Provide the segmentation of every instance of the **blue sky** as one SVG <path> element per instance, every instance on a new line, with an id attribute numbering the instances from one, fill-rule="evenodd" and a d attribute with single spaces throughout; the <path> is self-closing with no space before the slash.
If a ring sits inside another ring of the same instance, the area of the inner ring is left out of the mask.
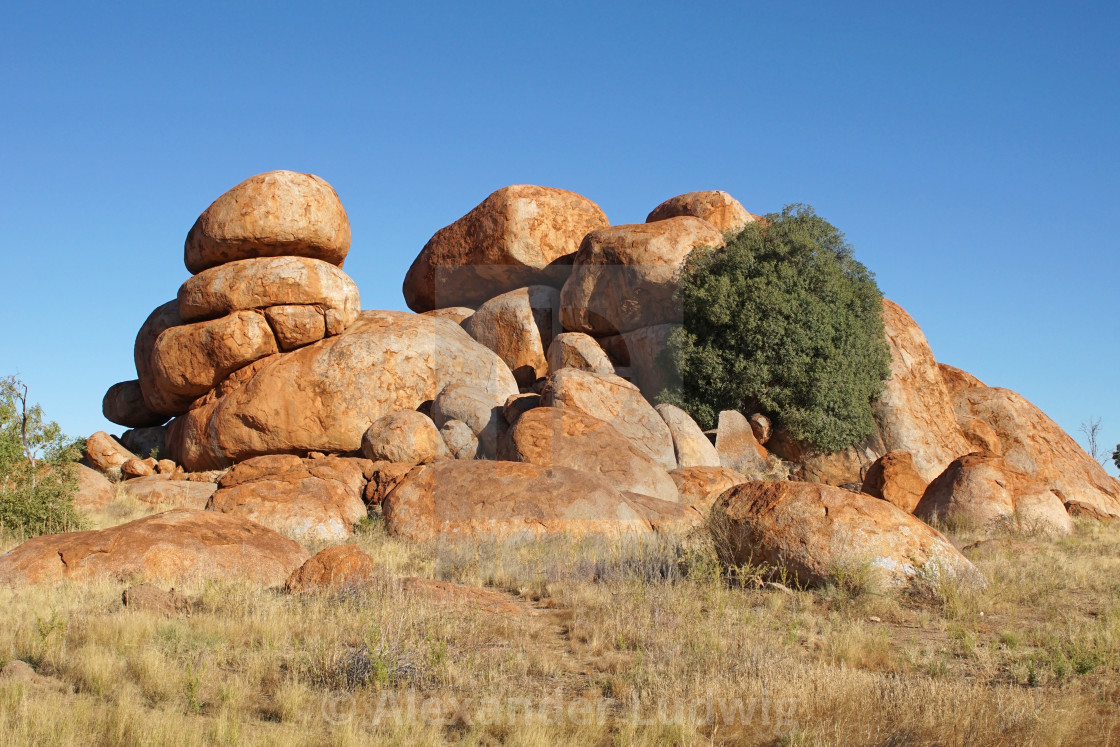
<path id="1" fill-rule="evenodd" d="M 1076 437 L 1080 422 L 1100 416 L 1107 444 L 1120 442 L 1117 207 L 1120 203 L 1120 11 L 1109 3 L 702 3 L 551 3 L 293 4 L 170 4 L 5 4 L 0 13 L 0 279 L 0 374 L 21 374 L 36 400 L 73 435 L 111 427 L 100 415 L 101 396 L 117 380 L 133 378 L 132 343 L 141 321 L 188 277 L 182 262 L 182 241 L 195 218 L 220 193 L 252 174 L 282 168 L 316 173 L 335 185 L 352 220 L 353 244 L 346 268 L 360 286 L 364 308 L 404 308 L 399 282 L 425 240 L 504 184 L 534 183 L 574 190 L 598 202 L 614 223 L 638 222 L 666 197 L 698 189 L 725 189 L 756 214 L 804 201 L 844 231 L 883 289 L 919 321 L 939 359 L 1026 395 Z"/>

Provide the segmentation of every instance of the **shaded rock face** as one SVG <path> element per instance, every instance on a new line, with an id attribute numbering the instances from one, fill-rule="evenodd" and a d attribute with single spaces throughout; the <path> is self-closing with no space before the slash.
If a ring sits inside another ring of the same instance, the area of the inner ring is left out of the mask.
<path id="1" fill-rule="evenodd" d="M 660 404 L 654 408 L 669 428 L 672 437 L 677 465 L 681 468 L 696 467 L 719 467 L 721 463 L 719 453 L 693 419 L 682 409 L 669 404 Z"/>
<path id="2" fill-rule="evenodd" d="M 679 271 L 690 252 L 700 246 L 723 246 L 722 233 L 710 224 L 694 217 L 676 217 L 652 223 L 615 226 L 592 231 L 583 240 L 573 260 L 571 274 L 561 292 L 561 318 L 565 329 L 602 337 L 659 324 L 683 323 L 681 304 L 673 298 Z"/>
<path id="3" fill-rule="evenodd" d="M 541 406 L 576 410 L 608 423 L 641 451 L 651 457 L 667 471 L 677 467 L 671 431 L 655 410 L 643 397 L 637 387 L 618 377 L 573 369 L 563 369 L 550 375 L 541 394 Z"/>
<path id="4" fill-rule="evenodd" d="M 178 583 L 198 579 L 220 579 L 243 578 L 270 586 L 282 584 L 289 574 L 307 559 L 307 553 L 298 543 L 249 520 L 208 511 L 175 510 L 147 517 L 108 529 L 40 536 L 26 542 L 0 557 L 0 579 L 13 585 L 32 584 L 54 584 L 65 580 L 80 581 L 101 577 L 127 580 L 135 578 Z"/>
<path id="5" fill-rule="evenodd" d="M 165 509 L 179 508 L 201 510 L 205 509 L 211 497 L 218 488 L 214 482 L 174 479 L 163 474 L 129 480 L 124 485 L 125 492 L 139 502 Z"/>
<path id="6" fill-rule="evenodd" d="M 476 461 L 450 461 L 421 467 L 413 471 L 383 501 L 383 510 L 389 534 L 416 541 L 477 537 L 518 538 L 564 533 L 575 535 L 598 533 L 613 535 L 652 532 L 651 525 L 631 502 L 608 483 L 588 473 L 563 467 L 546 468 L 526 463 Z"/>
<path id="7" fill-rule="evenodd" d="M 408 271 L 403 287 L 406 304 L 417 313 L 452 306 L 475 307 L 485 301 L 508 291 L 533 285 L 562 286 L 570 271 L 569 255 L 575 253 L 587 232 L 610 225 L 607 218 L 596 204 L 577 194 L 563 190 L 529 185 L 513 185 L 496 191 L 462 218 L 437 232 L 427 243 Z"/>
<path id="8" fill-rule="evenodd" d="M 718 498 L 730 488 L 749 481 L 747 477 L 733 470 L 719 466 L 697 466 L 695 467 L 682 467 L 669 473 L 676 484 L 680 494 L 682 503 L 692 506 L 704 514 L 708 514 Z"/>
<path id="9" fill-rule="evenodd" d="M 348 218 L 336 192 L 327 182 L 316 176 L 288 171 L 274 171 L 251 177 L 224 193 L 202 213 L 188 233 L 184 249 L 184 262 L 192 275 L 224 263 L 248 258 L 282 256 L 310 257 L 341 266 L 349 249 L 351 236 Z"/>
<path id="10" fill-rule="evenodd" d="M 912 455 L 908 452 L 897 450 L 888 453 L 874 462 L 867 471 L 862 487 L 862 492 L 887 501 L 906 513 L 913 513 L 927 487 L 928 483 L 919 475 L 914 467 Z"/>
<path id="11" fill-rule="evenodd" d="M 875 406 L 875 416 L 886 451 L 905 450 L 913 455 L 914 467 L 924 480 L 930 481 L 939 475 L 952 460 L 971 451 L 971 447 L 961 431 L 953 410 L 953 405 L 941 371 L 920 328 L 902 308 L 887 299 L 883 300 L 883 318 L 891 356 L 891 374 L 883 394 Z"/>
<path id="12" fill-rule="evenodd" d="M 302 460 L 295 456 L 277 455 L 257 457 L 238 464 L 223 477 L 207 506 L 209 510 L 243 517 L 278 531 L 307 540 L 345 540 L 352 532 L 353 528 L 367 513 L 362 497 L 365 481 L 361 467 L 352 460 L 332 457 Z"/>
<path id="13" fill-rule="evenodd" d="M 751 427 L 756 439 L 760 445 L 765 445 L 768 441 L 772 432 L 772 427 L 770 419 L 766 416 L 760 413 L 754 413 L 748 419 Z"/>
<path id="14" fill-rule="evenodd" d="M 102 401 L 102 411 L 105 418 L 114 423 L 130 428 L 142 428 L 163 425 L 169 418 L 165 415 L 151 412 L 145 403 L 138 379 L 115 384 L 108 389 Z"/>
<path id="15" fill-rule="evenodd" d="M 748 562 L 786 569 L 801 583 L 817 585 L 829 582 L 837 571 L 869 565 L 885 585 L 895 586 L 938 574 L 965 582 L 983 584 L 980 573 L 943 535 L 887 502 L 862 494 L 814 483 L 774 482 L 748 482 L 729 489 L 716 503 L 712 511 L 718 549 L 724 561 L 737 565 Z"/>
<path id="16" fill-rule="evenodd" d="M 402 411 L 378 418 L 362 437 L 362 455 L 369 460 L 409 463 L 423 463 L 453 458 L 440 432 L 430 417 L 415 411 Z"/>
<path id="17" fill-rule="evenodd" d="M 473 338 L 493 351 L 508 365 L 519 385 L 526 386 L 547 375 L 549 370 L 546 353 L 554 337 L 561 331 L 559 313 L 559 291 L 553 287 L 537 285 L 506 292 L 483 303 L 474 314 L 462 322 L 462 326 Z"/>
<path id="18" fill-rule="evenodd" d="M 119 469 L 124 462 L 137 457 L 111 436 L 101 431 L 94 433 L 87 438 L 84 459 L 88 466 L 102 473 L 109 473 Z"/>
<path id="19" fill-rule="evenodd" d="M 507 400 L 503 407 L 503 417 L 508 425 L 513 425 L 521 415 L 528 411 L 536 408 L 540 406 L 541 398 L 539 394 L 531 393 L 526 393 L 511 396 Z"/>
<path id="20" fill-rule="evenodd" d="M 683 194 L 666 200 L 649 213 L 646 222 L 654 222 L 680 216 L 692 216 L 706 221 L 723 233 L 737 233 L 749 224 L 755 222 L 756 217 L 750 213 L 736 200 L 724 191 L 699 191 Z"/>
<path id="21" fill-rule="evenodd" d="M 789 433 L 778 427 L 772 433 L 767 445 L 769 450 L 783 459 L 796 465 L 793 472 L 793 478 L 800 481 L 820 483 L 833 486 L 862 482 L 872 463 L 887 451 L 877 433 L 868 439 L 840 452 L 822 452 L 790 438 Z"/>
<path id="22" fill-rule="evenodd" d="M 1020 395 L 1008 389 L 981 386 L 959 389 L 953 395 L 956 416 L 965 424 L 977 419 L 987 424 L 998 437 L 1005 462 L 1054 491 L 1070 511 L 1082 510 L 1086 515 L 1111 518 L 1120 518 L 1120 481 L 1112 477 L 1065 432 L 1039 409 Z"/>
<path id="23" fill-rule="evenodd" d="M 497 451 L 498 440 L 507 428 L 503 413 L 504 403 L 508 398 L 480 388 L 465 384 L 453 384 L 446 387 L 436 396 L 431 409 L 433 421 L 441 428 L 451 421 L 457 420 L 467 425 L 478 441 L 477 455 L 483 458 L 492 459 Z"/>
<path id="24" fill-rule="evenodd" d="M 676 324 L 661 324 L 639 328 L 622 334 L 598 339 L 616 367 L 617 372 L 637 385 L 647 399 L 654 400 L 664 389 L 680 386 L 682 380 L 679 372 L 670 360 L 663 358 L 670 334 L 682 325 Z"/>
<path id="25" fill-rule="evenodd" d="M 415 465 L 406 463 L 380 462 L 374 462 L 368 471 L 368 481 L 363 492 L 363 499 L 368 506 L 379 506 L 387 495 L 400 484 L 411 471 L 419 468 Z"/>
<path id="26" fill-rule="evenodd" d="M 148 428 L 137 428 L 128 430 L 121 435 L 120 443 L 131 452 L 139 456 L 147 457 L 154 456 L 161 458 L 166 452 L 166 427 L 150 427 Z"/>
<path id="27" fill-rule="evenodd" d="M 768 455 L 765 449 L 758 444 L 749 421 L 740 412 L 733 410 L 719 412 L 715 447 L 719 455 L 721 466 L 740 472 L 760 471 L 766 467 Z"/>
<path id="28" fill-rule="evenodd" d="M 646 495 L 677 503 L 679 495 L 672 478 L 652 457 L 639 450 L 608 423 L 579 411 L 544 407 L 525 412 L 500 442 L 498 458 L 504 461 L 531 463 L 545 468 L 564 467 L 587 472 L 601 478 L 620 491 Z"/>
<path id="29" fill-rule="evenodd" d="M 359 450 L 362 436 L 375 419 L 392 412 L 416 409 L 453 383 L 466 383 L 494 394 L 502 403 L 518 389 L 509 368 L 490 350 L 479 344 L 451 321 L 399 312 L 367 311 L 342 334 L 279 356 L 273 356 L 241 369 L 169 426 L 169 448 L 176 461 L 189 471 L 219 468 L 256 455 L 320 451 L 328 454 Z"/>
<path id="30" fill-rule="evenodd" d="M 610 375 L 616 372 L 607 355 L 594 338 L 583 333 L 573 332 L 564 332 L 554 338 L 547 351 L 548 370 L 553 372 L 565 368 L 572 368 Z"/>
<path id="31" fill-rule="evenodd" d="M 284 587 L 290 592 L 305 592 L 327 587 L 350 587 L 368 584 L 376 575 L 376 563 L 370 555 L 353 545 L 341 545 L 324 549 L 309 559 L 289 576 Z"/>
<path id="32" fill-rule="evenodd" d="M 952 462 L 945 472 L 928 486 L 913 513 L 925 521 L 943 521 L 979 529 L 995 530 L 1004 525 L 1016 524 L 1030 531 L 1040 531 L 1053 534 L 1066 534 L 1072 529 L 1072 522 L 1061 500 L 1056 493 L 999 457 L 971 453 Z"/>

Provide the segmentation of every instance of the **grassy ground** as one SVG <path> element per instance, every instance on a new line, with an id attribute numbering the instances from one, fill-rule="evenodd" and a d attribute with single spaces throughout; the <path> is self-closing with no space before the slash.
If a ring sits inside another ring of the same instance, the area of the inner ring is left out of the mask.
<path id="1" fill-rule="evenodd" d="M 559 540 L 530 545 L 417 546 L 393 540 L 374 520 L 354 540 L 381 562 L 385 575 L 369 588 L 293 596 L 236 582 L 198 584 L 181 590 L 195 603 L 192 616 L 172 618 L 123 608 L 118 582 L 0 592 L 0 664 L 17 658 L 33 665 L 33 678 L 0 680 L 0 742 L 6 745 L 167 744 L 499 744 L 998 745 L 1110 744 L 1120 741 L 1120 527 L 1080 522 L 1073 536 L 1060 540 L 1011 534 L 965 551 L 992 582 L 982 593 L 945 589 L 940 598 L 882 594 L 867 574 L 849 571 L 824 590 L 792 590 L 763 585 L 747 568 L 728 579 L 701 538 L 623 546 L 600 540 Z M 493 588 L 513 602 L 507 611 L 441 603 L 396 581 L 410 574 Z M 123 501 L 92 520 L 96 526 L 120 523 L 144 509 Z"/>

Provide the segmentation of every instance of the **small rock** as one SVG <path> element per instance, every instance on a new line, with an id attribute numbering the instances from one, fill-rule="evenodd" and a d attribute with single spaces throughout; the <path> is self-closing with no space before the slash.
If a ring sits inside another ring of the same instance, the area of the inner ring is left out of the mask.
<path id="1" fill-rule="evenodd" d="M 144 583 L 132 586 L 122 592 L 122 602 L 126 608 L 141 611 L 148 611 L 160 613 L 166 616 L 189 615 L 191 611 L 191 605 L 189 599 L 173 589 L 166 591 L 152 584 Z"/>

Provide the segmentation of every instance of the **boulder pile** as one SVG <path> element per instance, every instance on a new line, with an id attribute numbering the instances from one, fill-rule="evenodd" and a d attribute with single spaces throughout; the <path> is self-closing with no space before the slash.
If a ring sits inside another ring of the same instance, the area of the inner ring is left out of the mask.
<path id="1" fill-rule="evenodd" d="M 357 284 L 342 270 L 351 239 L 348 217 L 333 187 L 314 175 L 277 171 L 249 178 L 212 202 L 187 233 L 183 259 L 191 277 L 141 324 L 134 346 L 135 379 L 110 386 L 102 403 L 106 418 L 128 429 L 118 438 L 99 432 L 88 438 L 78 505 L 93 512 L 123 497 L 173 511 L 105 530 L 36 538 L 0 558 L 0 580 L 35 583 L 107 575 L 166 579 L 235 574 L 298 590 L 368 578 L 377 561 L 350 547 L 309 558 L 301 543 L 342 543 L 370 512 L 381 512 L 390 534 L 418 542 L 596 533 L 625 537 L 719 525 L 727 562 L 780 565 L 806 583 L 824 582 L 841 563 L 868 562 L 894 584 L 937 573 L 972 579 L 976 571 L 929 522 L 973 521 L 988 527 L 1021 515 L 1055 532 L 1068 531 L 1070 514 L 1120 518 L 1120 485 L 1027 400 L 938 363 L 916 322 L 897 305 L 884 300 L 883 315 L 892 362 L 872 437 L 842 452 L 820 453 L 783 432 L 779 413 L 724 410 L 714 431 L 704 432 L 686 412 L 655 399 L 674 376 L 659 356 L 670 333 L 684 322 L 675 294 L 680 270 L 693 250 L 724 245 L 725 236 L 760 220 L 724 191 L 693 192 L 669 199 L 651 211 L 645 223 L 612 225 L 597 204 L 573 192 L 525 184 L 502 188 L 428 240 L 403 279 L 404 300 L 413 312 L 362 310 Z"/>

